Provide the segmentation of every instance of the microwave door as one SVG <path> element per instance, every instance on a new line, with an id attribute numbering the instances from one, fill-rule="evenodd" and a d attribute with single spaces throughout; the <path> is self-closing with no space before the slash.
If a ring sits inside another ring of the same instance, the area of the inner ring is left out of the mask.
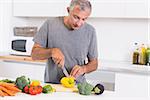
<path id="1" fill-rule="evenodd" d="M 26 42 L 28 41 L 24 40 L 13 40 L 12 43 L 12 50 L 18 51 L 21 52 L 26 52 Z"/>

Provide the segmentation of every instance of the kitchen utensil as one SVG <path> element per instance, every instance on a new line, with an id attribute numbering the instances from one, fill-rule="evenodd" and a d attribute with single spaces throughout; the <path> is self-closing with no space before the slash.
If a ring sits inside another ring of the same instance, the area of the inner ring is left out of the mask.
<path id="1" fill-rule="evenodd" d="M 65 66 L 62 67 L 63 73 L 66 74 L 64 75 L 68 77 L 69 75 L 69 73 L 67 71 Z"/>

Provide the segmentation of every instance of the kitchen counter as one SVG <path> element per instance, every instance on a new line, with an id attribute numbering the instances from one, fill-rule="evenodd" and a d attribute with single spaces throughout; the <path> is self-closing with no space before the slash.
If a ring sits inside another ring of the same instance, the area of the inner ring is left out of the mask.
<path id="1" fill-rule="evenodd" d="M 100 60 L 99 63 L 100 61 L 98 69 L 100 71 L 108 71 L 112 72 L 127 73 L 135 74 L 148 75 L 149 77 L 150 73 L 150 66 L 140 65 L 134 65 L 130 62 L 124 62 L 112 61 Z M 27 63 L 40 64 L 45 65 L 46 60 L 32 60 L 32 58 L 28 56 L 18 56 L 6 54 L 0 54 L 0 60 L 1 60 L 9 62 L 16 62 Z"/>
<path id="2" fill-rule="evenodd" d="M 89 100 L 93 99 L 97 100 L 100 99 L 102 100 L 106 98 L 113 97 L 115 96 L 115 93 L 110 91 L 106 91 L 101 95 L 93 95 L 87 96 L 81 95 L 77 93 L 67 92 L 56 92 L 48 94 L 43 94 L 43 93 L 36 95 L 30 95 L 23 93 L 19 93 L 15 96 L 9 97 L 10 96 L 4 97 L 0 97 L 0 100 L 57 100 L 59 99 L 64 100 L 68 100 L 77 99 L 75 100 L 86 99 L 86 100 L 89 99 L 87 100 L 91 99 Z"/>
<path id="3" fill-rule="evenodd" d="M 33 95 L 22 93 L 21 92 L 16 94 L 15 96 L 10 96 L 0 97 L 0 100 L 54 100 L 58 99 L 65 100 L 70 100 L 74 99 L 78 100 L 83 99 L 91 99 L 89 100 L 93 99 L 93 97 L 97 100 L 101 98 L 115 97 L 116 94 L 114 93 L 116 92 L 110 91 L 105 90 L 103 94 L 99 95 L 96 95 L 92 94 L 87 96 L 83 95 L 81 95 L 77 92 L 73 92 L 73 90 L 69 88 L 66 88 L 60 85 L 56 84 L 56 85 L 54 84 L 52 85 L 51 86 L 56 89 L 56 92 L 53 92 L 48 94 L 40 93 L 42 94 Z M 7 79 L 14 80 L 13 78 L 5 77 L 0 77 L 0 81 L 2 79 Z M 41 82 L 41 83 L 43 87 L 45 83 Z M 103 100 L 102 98 L 101 100 Z"/>
<path id="4" fill-rule="evenodd" d="M 100 70 L 114 72 L 124 73 L 137 74 L 146 75 L 150 76 L 150 66 L 142 65 L 136 65 L 131 63 L 133 62 L 124 62 L 118 61 L 120 62 L 116 61 L 112 61 L 102 60 L 101 62 L 100 60 L 101 67 L 98 69 Z"/>

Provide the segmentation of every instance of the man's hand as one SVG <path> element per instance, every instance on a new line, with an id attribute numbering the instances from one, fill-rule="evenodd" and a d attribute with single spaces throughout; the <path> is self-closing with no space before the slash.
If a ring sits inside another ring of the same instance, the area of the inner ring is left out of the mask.
<path id="1" fill-rule="evenodd" d="M 64 62 L 65 62 L 64 56 L 60 49 L 58 48 L 53 48 L 51 54 L 52 59 L 54 62 L 56 64 L 60 67 L 64 66 Z"/>
<path id="2" fill-rule="evenodd" d="M 84 67 L 78 66 L 80 65 L 75 65 L 72 70 L 70 74 L 70 76 L 77 78 L 79 76 L 85 73 L 85 71 Z"/>

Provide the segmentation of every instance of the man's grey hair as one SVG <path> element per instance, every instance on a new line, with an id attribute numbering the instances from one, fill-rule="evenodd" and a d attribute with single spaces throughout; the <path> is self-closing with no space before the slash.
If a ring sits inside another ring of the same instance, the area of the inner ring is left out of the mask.
<path id="1" fill-rule="evenodd" d="M 81 6 L 80 7 L 80 10 L 84 11 L 88 8 L 91 12 L 92 8 L 90 1 L 86 0 L 72 0 L 70 4 L 70 10 L 74 10 L 72 9 L 77 5 Z"/>

